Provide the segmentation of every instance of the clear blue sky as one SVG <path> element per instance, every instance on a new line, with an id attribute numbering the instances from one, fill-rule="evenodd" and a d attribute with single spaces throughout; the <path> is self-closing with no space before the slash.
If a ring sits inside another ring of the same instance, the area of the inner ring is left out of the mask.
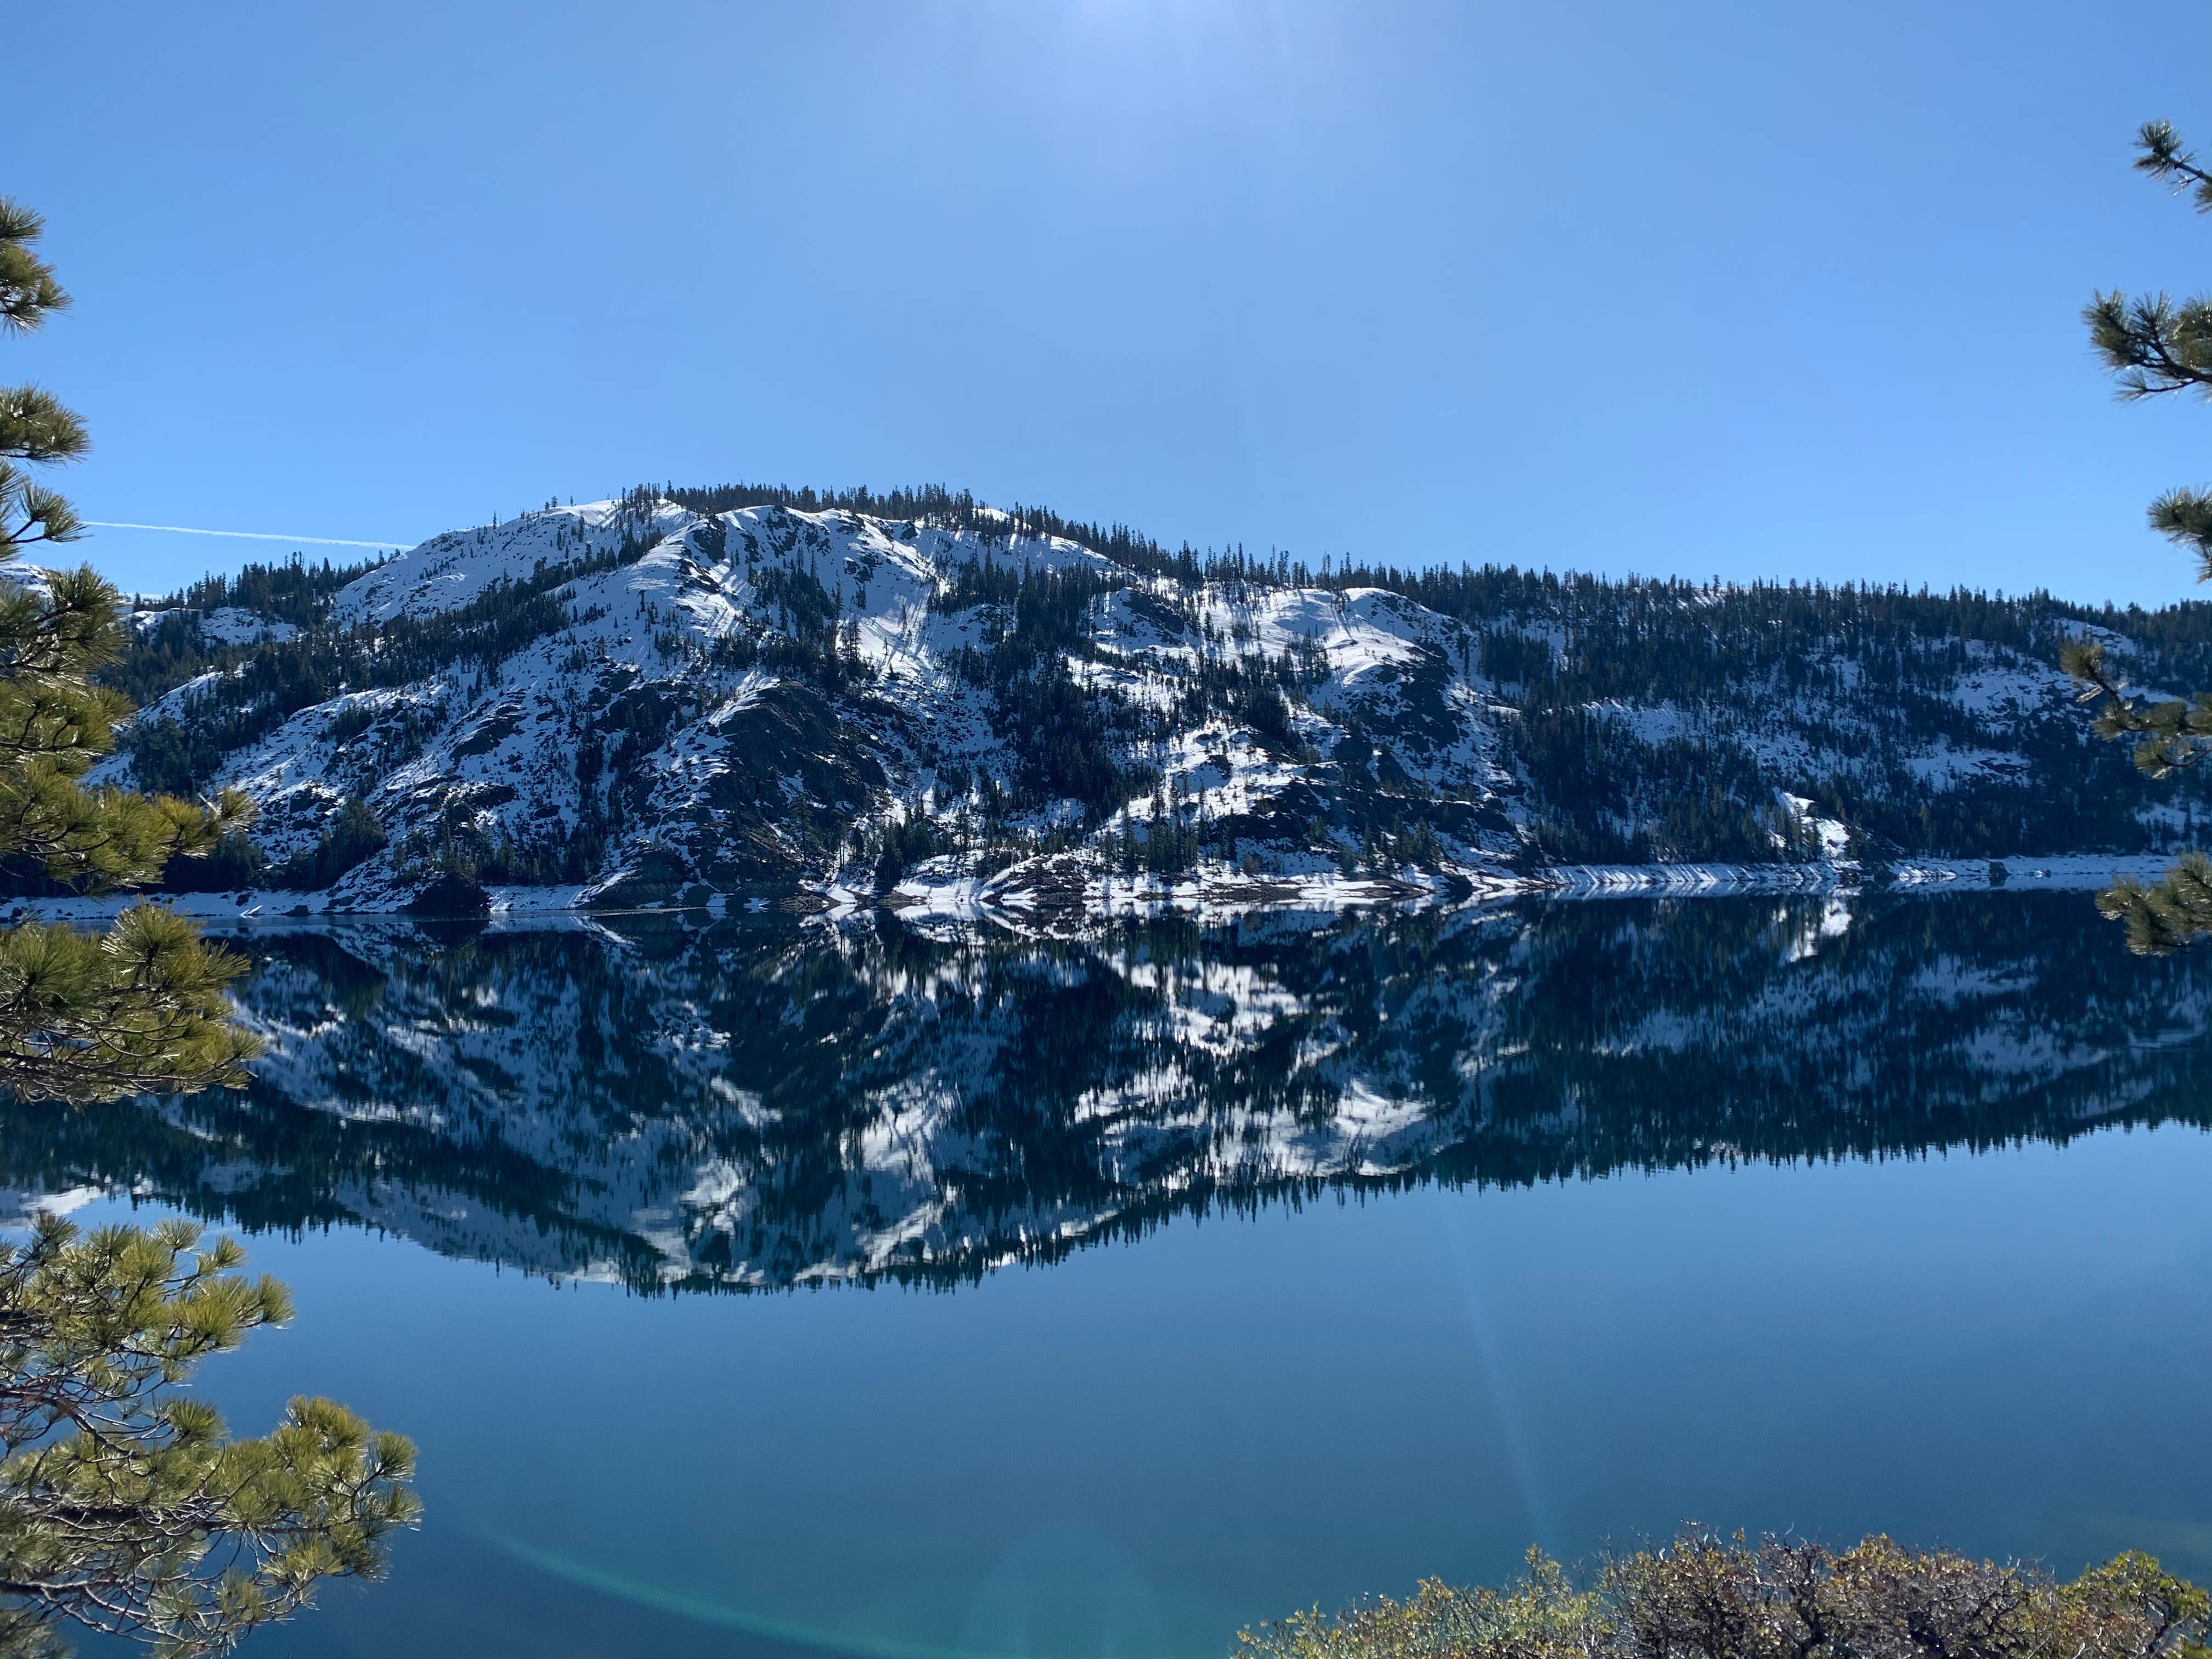
<path id="1" fill-rule="evenodd" d="M 2159 7 L 2142 46 L 2100 4 L 1352 4 L 1204 0 L 764 4 L 544 0 L 197 6 L 105 0 L 11 18 L 2 190 L 40 208 L 76 311 L 28 343 L 0 342 L 0 376 L 45 380 L 89 419 L 96 452 L 64 480 L 88 518 L 398 541 L 647 479 L 949 483 L 1187 540 L 1413 562 L 1469 559 L 1620 571 L 1962 583 L 2154 603 L 2196 592 L 2185 559 L 2142 527 L 2144 501 L 2171 483 L 2212 482 L 2212 410 L 2118 405 L 2086 349 L 2076 312 L 2095 286 L 2194 288 L 2212 267 L 2212 225 L 2127 169 L 2133 128 L 2163 115 L 2212 150 L 2212 10 Z M 85 550 L 121 582 L 148 588 L 283 548 L 105 532 Z"/>

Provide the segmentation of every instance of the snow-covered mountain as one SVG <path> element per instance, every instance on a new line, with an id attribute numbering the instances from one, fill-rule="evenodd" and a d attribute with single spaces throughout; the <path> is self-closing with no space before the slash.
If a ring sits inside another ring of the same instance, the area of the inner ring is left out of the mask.
<path id="1" fill-rule="evenodd" d="M 231 604 L 146 613 L 140 650 L 170 672 L 106 775 L 173 789 L 241 788 L 259 805 L 257 848 L 199 884 L 300 890 L 309 909 L 379 909 L 488 888 L 534 888 L 538 902 L 609 907 L 838 895 L 959 909 L 985 902 L 1048 917 L 1179 887 L 1243 903 L 1467 891 L 1563 861 L 1820 860 L 1895 852 L 1964 857 L 2164 848 L 2194 829 L 2193 794 L 2153 795 L 2116 752 L 2091 744 L 2053 660 L 2063 635 L 2096 626 L 2154 682 L 2186 670 L 2174 635 L 2038 601 L 1578 581 L 1493 571 L 1319 578 L 1284 559 L 1132 557 L 979 507 L 940 522 L 770 504 L 702 510 L 643 493 L 441 536 L 352 580 L 305 623 Z"/>
<path id="2" fill-rule="evenodd" d="M 246 1226 L 375 1225 L 451 1254 L 658 1288 L 962 1279 L 1125 1236 L 1187 1212 L 1434 1181 L 1507 1184 L 1748 1159 L 1896 1155 L 2069 1136 L 2106 1122 L 2208 1121 L 2198 1078 L 2212 1017 L 2212 970 L 2201 957 L 2133 958 L 2082 894 L 1976 895 L 1494 904 L 1407 915 L 1276 915 L 1206 930 L 1174 916 L 1124 922 L 1086 940 L 1041 939 L 984 927 L 930 939 L 888 917 L 706 921 L 701 911 L 442 934 L 396 918 L 240 934 L 260 963 L 240 1002 L 268 1046 L 252 1091 L 67 1112 L 0 1105 L 0 1187 L 64 1203 L 120 1188 Z"/>

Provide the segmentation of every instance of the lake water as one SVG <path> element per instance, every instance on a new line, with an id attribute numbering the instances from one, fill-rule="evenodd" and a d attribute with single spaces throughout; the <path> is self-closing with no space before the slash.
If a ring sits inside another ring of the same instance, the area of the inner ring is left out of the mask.
<path id="1" fill-rule="evenodd" d="M 185 1211 L 248 1231 L 254 1262 L 294 1285 L 300 1317 L 204 1371 L 239 1429 L 259 1433 L 292 1392 L 327 1392 L 419 1441 L 427 1525 L 399 1540 L 387 1583 L 327 1589 L 319 1611 L 247 1643 L 248 1656 L 857 1655 L 1212 1659 L 1241 1624 L 1415 1583 L 1504 1577 L 1531 1541 L 1571 1559 L 1698 1521 L 2041 1556 L 2064 1571 L 2129 1546 L 2212 1578 L 2212 957 L 2137 960 L 2081 895 L 1611 902 L 1415 916 L 1134 927 L 1082 941 L 920 935 L 891 924 L 630 919 L 560 931 L 432 934 L 398 926 L 240 935 L 261 965 L 242 994 L 271 1048 L 247 1095 L 0 1116 L 0 1182 L 95 1218 Z"/>

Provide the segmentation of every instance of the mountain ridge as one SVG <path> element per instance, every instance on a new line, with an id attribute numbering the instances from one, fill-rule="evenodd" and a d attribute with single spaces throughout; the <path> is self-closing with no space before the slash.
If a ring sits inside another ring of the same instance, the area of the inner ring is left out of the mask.
<path id="1" fill-rule="evenodd" d="M 2100 614 L 2048 599 L 1593 580 L 1497 569 L 1311 572 L 1280 556 L 1171 554 L 1142 538 L 933 491 L 866 500 L 915 516 L 728 498 L 778 491 L 632 492 L 441 536 L 356 576 L 216 585 L 141 612 L 121 683 L 149 700 L 97 779 L 184 792 L 240 787 L 260 809 L 252 842 L 179 866 L 173 887 L 313 893 L 313 909 L 382 910 L 505 887 L 573 908 L 847 902 L 952 911 L 987 902 L 1054 917 L 1177 896 L 1232 905 L 1420 900 L 1547 883 L 1572 865 L 1769 866 L 1791 883 L 1900 860 L 2161 854 L 2192 836 L 2206 796 L 2194 777 L 2154 789 L 2088 732 L 2054 663 L 2061 642 L 2091 629 L 2148 684 L 2187 684 L 2212 655 L 2204 607 Z"/>

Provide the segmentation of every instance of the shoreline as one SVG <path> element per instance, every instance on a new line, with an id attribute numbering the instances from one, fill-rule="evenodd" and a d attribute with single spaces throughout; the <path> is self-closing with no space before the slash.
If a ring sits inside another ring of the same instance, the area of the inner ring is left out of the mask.
<path id="1" fill-rule="evenodd" d="M 828 884 L 752 894 L 712 893 L 701 899 L 602 903 L 592 887 L 492 887 L 486 912 L 448 919 L 548 925 L 618 915 L 798 914 L 848 915 L 878 908 L 921 926 L 990 920 L 1031 927 L 1180 912 L 1210 920 L 1306 912 L 1326 915 L 1370 908 L 1456 909 L 1524 898 L 1563 901 L 2008 890 L 2095 892 L 2121 878 L 2156 878 L 2179 854 L 2065 854 L 1989 860 L 1908 860 L 1867 869 L 1855 864 L 1557 866 L 1522 874 L 1489 870 L 1349 877 L 1332 871 L 1277 876 L 1206 872 L 1181 881 L 1014 866 L 997 875 L 905 883 L 883 896 Z M 407 909 L 407 899 L 333 904 L 331 892 L 239 890 L 229 892 L 28 898 L 0 902 L 0 921 L 105 921 L 138 902 L 154 902 L 194 920 L 222 922 L 317 922 L 337 917 L 429 917 Z"/>

